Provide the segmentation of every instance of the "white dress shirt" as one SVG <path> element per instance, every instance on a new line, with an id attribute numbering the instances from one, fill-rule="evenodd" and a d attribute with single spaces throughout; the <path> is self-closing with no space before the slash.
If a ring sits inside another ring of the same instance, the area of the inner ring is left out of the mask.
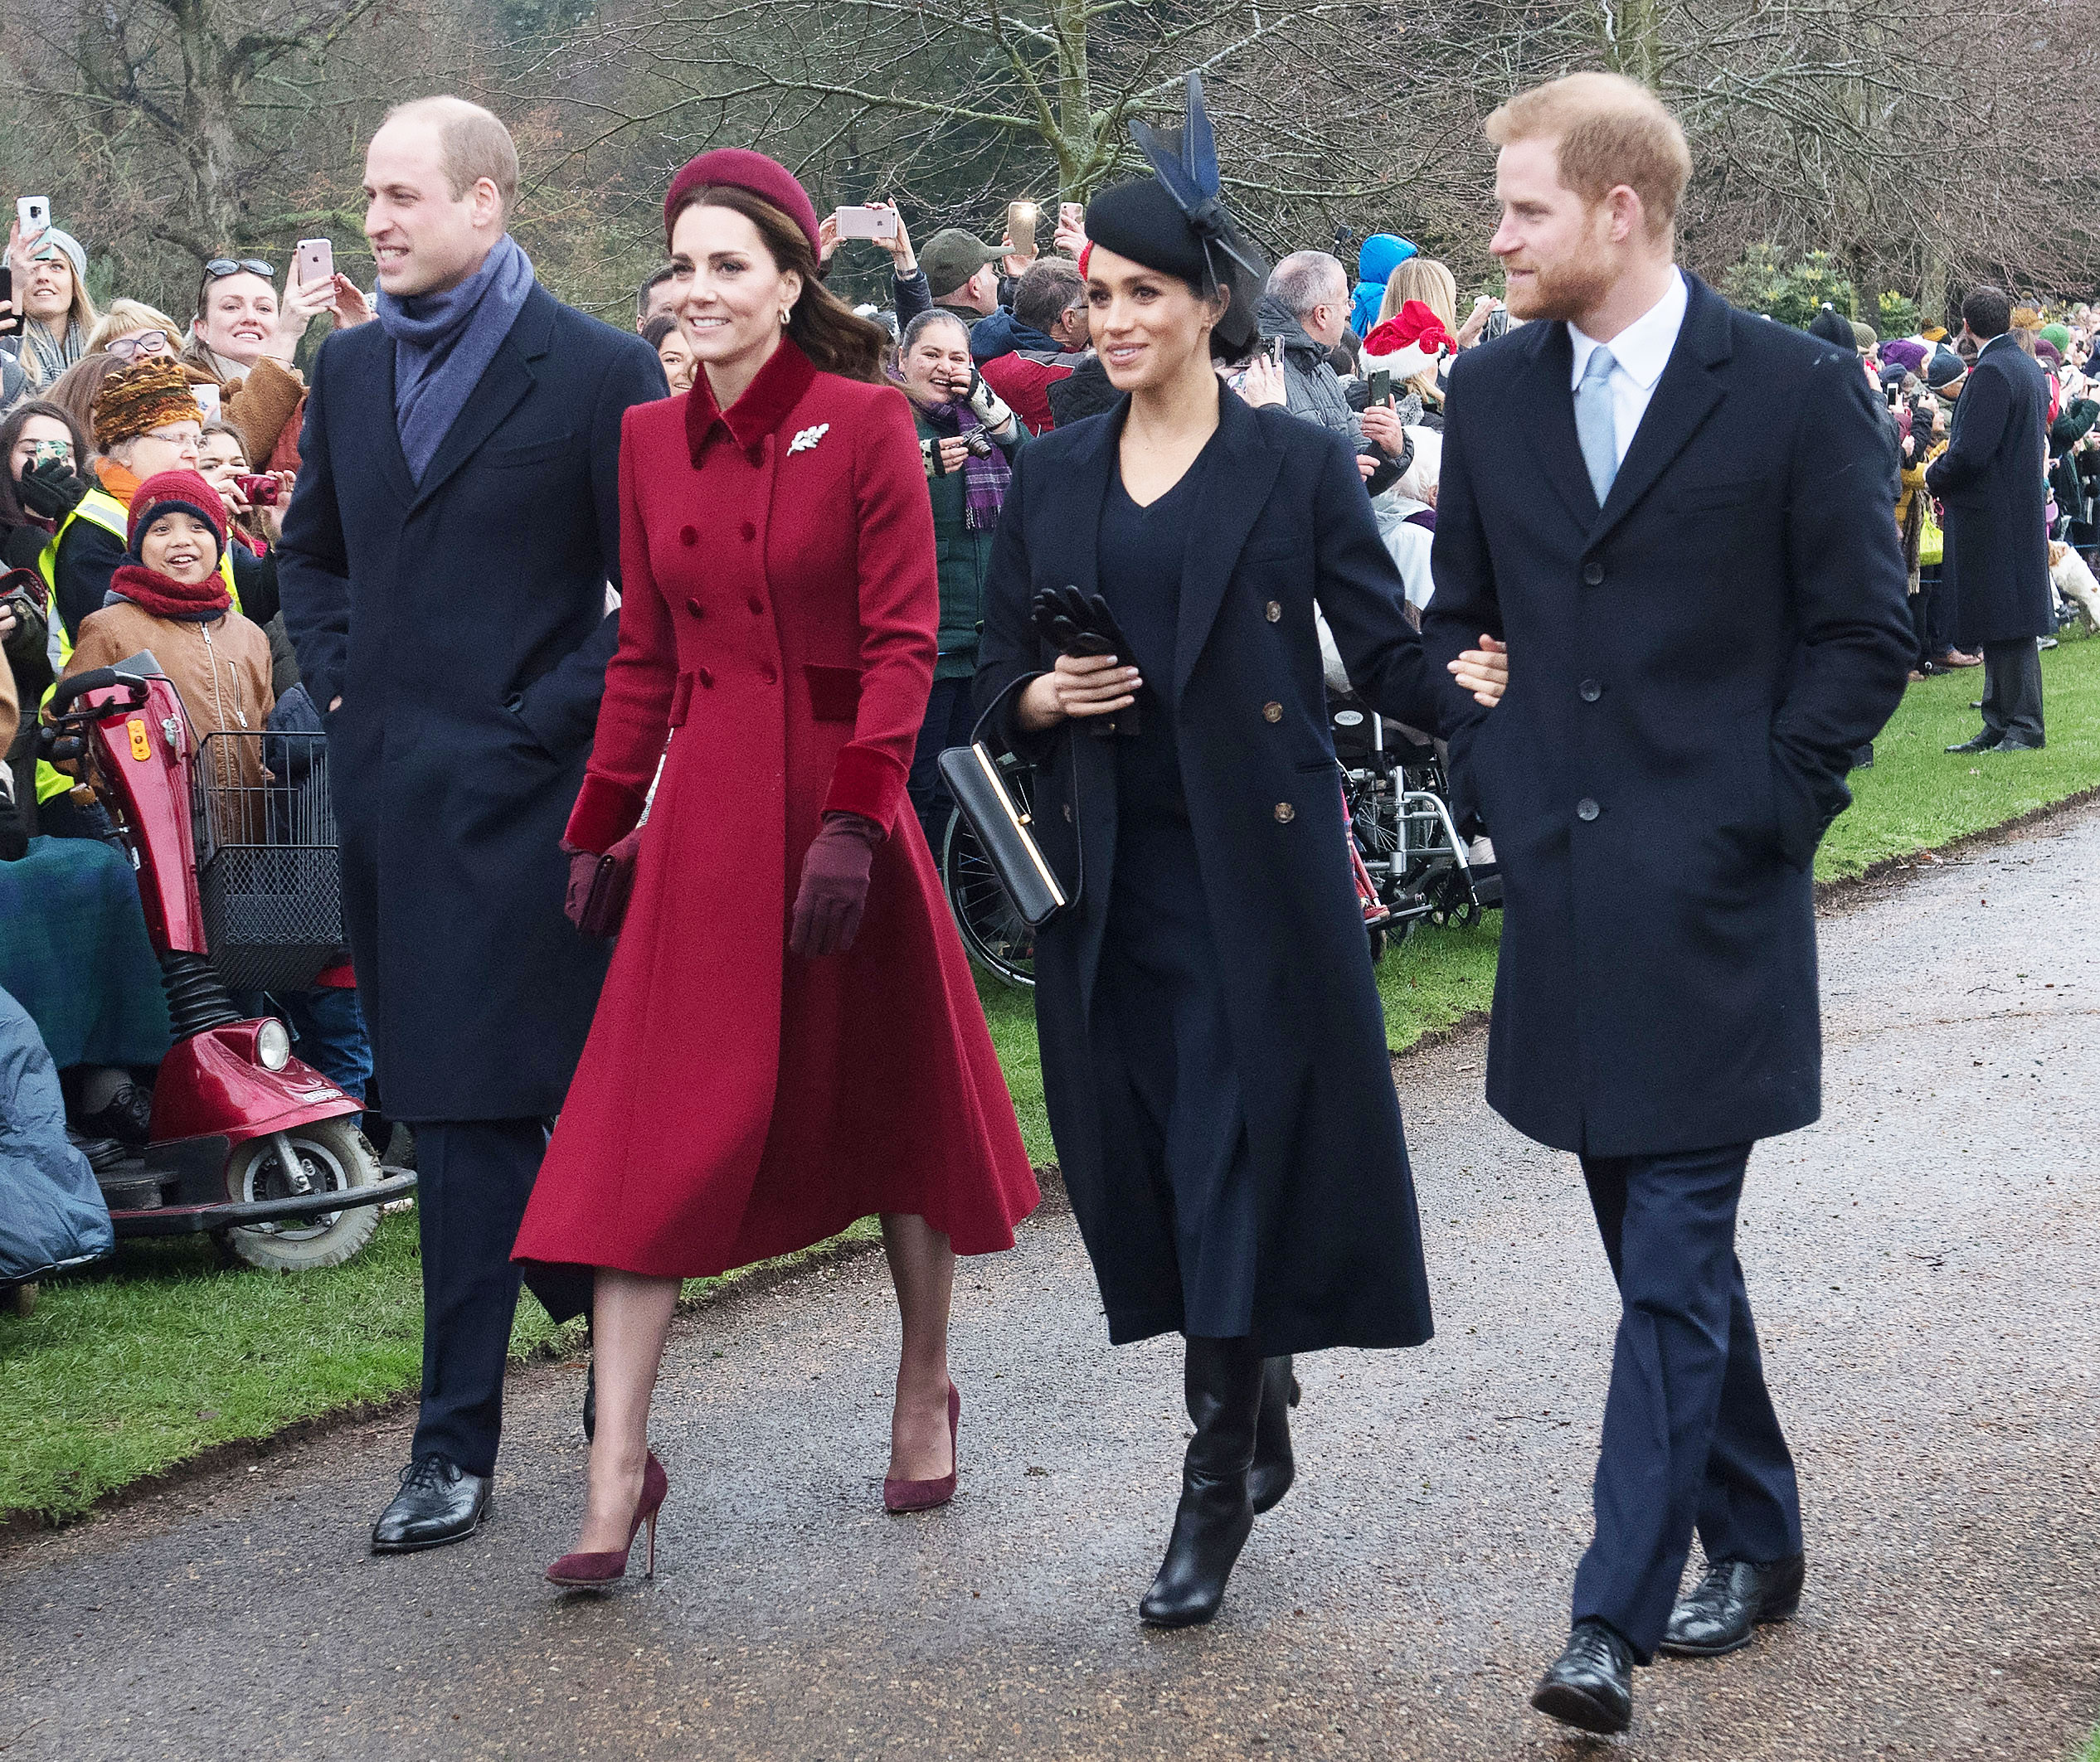
<path id="1" fill-rule="evenodd" d="M 1571 390 L 1580 384 L 1593 350 L 1607 346 L 1616 363 L 1607 381 L 1611 391 L 1617 461 L 1622 464 L 1656 384 L 1674 348 L 1688 308 L 1689 289 L 1680 270 L 1673 267 L 1667 289 L 1657 303 L 1606 344 L 1587 336 L 1571 322 L 1567 325 L 1573 354 Z"/>

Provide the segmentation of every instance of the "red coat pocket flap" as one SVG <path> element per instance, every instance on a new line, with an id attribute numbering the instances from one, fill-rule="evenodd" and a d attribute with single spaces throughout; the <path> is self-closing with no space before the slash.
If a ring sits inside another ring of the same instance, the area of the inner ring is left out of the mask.
<path id="1" fill-rule="evenodd" d="M 814 719 L 819 721 L 853 722 L 857 718 L 863 673 L 860 668 L 806 663 L 803 668 L 809 684 Z"/>
<path id="2" fill-rule="evenodd" d="M 687 718 L 694 686 L 694 677 L 691 672 L 681 672 L 676 679 L 667 726 L 674 729 L 683 726 Z"/>

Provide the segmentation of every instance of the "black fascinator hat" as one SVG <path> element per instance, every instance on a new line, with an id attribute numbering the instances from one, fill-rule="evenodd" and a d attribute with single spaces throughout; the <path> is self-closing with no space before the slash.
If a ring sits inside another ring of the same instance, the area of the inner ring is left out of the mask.
<path id="1" fill-rule="evenodd" d="M 1116 186 L 1096 197 L 1088 206 L 1085 224 L 1088 240 L 1148 268 L 1180 277 L 1207 299 L 1222 289 L 1228 292 L 1228 306 L 1213 330 L 1214 353 L 1236 358 L 1252 348 L 1257 335 L 1256 305 L 1269 271 L 1259 252 L 1246 240 L 1219 198 L 1220 179 L 1213 130 L 1204 107 L 1200 77 L 1193 71 L 1188 76 L 1185 119 L 1179 130 L 1159 130 L 1138 119 L 1130 124 L 1132 138 L 1154 167 L 1155 178 Z"/>

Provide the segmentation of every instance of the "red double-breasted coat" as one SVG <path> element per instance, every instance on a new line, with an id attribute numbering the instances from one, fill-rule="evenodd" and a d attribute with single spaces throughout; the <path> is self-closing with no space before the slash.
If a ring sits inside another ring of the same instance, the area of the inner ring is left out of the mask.
<path id="1" fill-rule="evenodd" d="M 936 663 L 938 607 L 934 532 L 914 425 L 901 392 L 821 373 L 785 338 L 741 398 L 720 413 L 702 376 L 689 394 L 627 411 L 621 452 L 623 604 L 591 759 L 568 831 L 572 844 L 603 852 L 636 824 L 660 755 L 664 766 L 639 847 L 635 887 L 591 1032 L 516 1243 L 516 1259 L 614 1267 L 657 1277 L 707 1275 L 809 1245 L 875 1211 L 921 1215 L 965 1255 L 1004 1250 L 1039 1197 L 967 964 L 915 814 L 899 808 Z M 804 857 L 826 811 L 862 813 L 883 827 L 861 930 L 848 954 L 805 960 L 787 952 L 787 932 Z"/>

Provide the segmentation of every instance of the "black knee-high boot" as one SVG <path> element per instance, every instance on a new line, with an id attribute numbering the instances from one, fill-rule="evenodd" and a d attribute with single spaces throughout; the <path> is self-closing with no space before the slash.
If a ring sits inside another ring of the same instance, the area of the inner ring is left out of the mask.
<path id="1" fill-rule="evenodd" d="M 1300 1391 L 1294 1374 L 1292 1357 L 1286 1355 L 1265 1360 L 1254 1460 L 1249 1476 L 1249 1493 L 1253 1512 L 1259 1516 L 1279 1504 L 1295 1480 L 1289 1411 L 1299 1403 Z"/>
<path id="2" fill-rule="evenodd" d="M 1189 1412 L 1196 1429 L 1184 1461 L 1184 1487 L 1165 1558 L 1139 1610 L 1142 1620 L 1155 1626 L 1177 1627 L 1207 1623 L 1217 1614 L 1232 1570 L 1250 1531 L 1254 1515 L 1247 1487 L 1261 1397 L 1264 1364 L 1251 1340 L 1190 1337 L 1186 1343 L 1185 1391 Z"/>

